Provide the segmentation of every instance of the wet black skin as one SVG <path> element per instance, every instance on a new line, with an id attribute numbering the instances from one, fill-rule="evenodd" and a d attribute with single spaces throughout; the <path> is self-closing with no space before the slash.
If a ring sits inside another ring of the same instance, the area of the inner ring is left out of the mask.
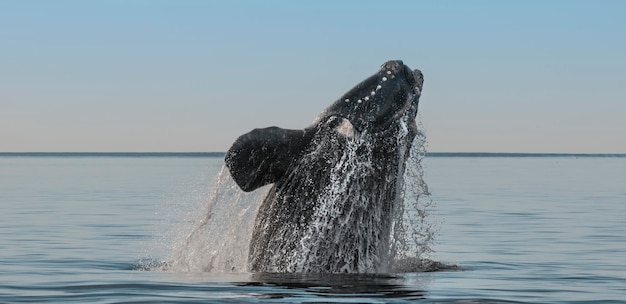
<path id="1" fill-rule="evenodd" d="M 376 74 L 369 77 L 354 87 L 321 113 L 313 124 L 302 130 L 292 130 L 273 127 L 255 129 L 239 137 L 228 151 L 225 160 L 232 176 L 242 190 L 247 192 L 277 181 L 285 175 L 294 160 L 302 153 L 322 124 L 327 123 L 329 117 L 335 116 L 348 119 L 357 131 L 362 132 L 366 130 L 373 133 L 383 132 L 406 111 L 411 111 L 413 118 L 417 112 L 417 107 L 423 84 L 423 74 L 418 70 L 413 71 L 399 60 L 385 62 Z M 386 71 L 393 71 L 390 76 Z M 382 87 L 377 90 L 378 84 Z M 372 97 L 371 92 L 376 92 Z M 370 99 L 365 101 L 365 96 Z"/>
<path id="2" fill-rule="evenodd" d="M 336 254 L 347 246 L 366 246 L 365 254 L 356 258 L 348 268 L 360 272 L 375 272 L 377 269 L 360 269 L 359 259 L 376 259 L 389 249 L 389 240 L 382 238 L 367 239 L 364 235 L 379 234 L 388 236 L 396 197 L 398 176 L 404 172 L 404 164 L 417 129 L 414 121 L 423 84 L 423 77 L 420 71 L 411 69 L 398 60 L 385 62 L 378 72 L 358 84 L 322 112 L 310 126 L 302 130 L 289 130 L 276 127 L 256 129 L 239 137 L 227 153 L 225 161 L 234 180 L 243 191 L 251 191 L 268 184 L 274 183 L 258 212 L 250 245 L 249 260 L 250 272 L 336 272 L 345 270 L 346 263 Z M 293 256 L 301 255 L 299 241 L 312 223 L 315 210 L 323 196 L 319 196 L 332 182 L 330 170 L 340 161 L 350 139 L 355 134 L 369 134 L 368 154 L 374 164 L 363 177 L 356 181 L 355 188 L 371 189 L 371 193 L 364 196 L 357 193 L 345 193 L 343 200 L 349 203 L 358 200 L 365 208 L 349 213 L 354 217 L 341 219 L 343 225 L 354 227 L 353 231 L 341 235 L 343 239 L 322 241 L 323 252 L 304 259 L 311 263 L 304 268 L 293 265 Z M 408 116 L 407 136 L 399 143 L 396 135 L 403 131 L 399 120 Z M 373 217 L 371 207 L 383 210 L 383 218 Z M 338 126 L 348 125 L 349 133 L 338 131 Z"/>

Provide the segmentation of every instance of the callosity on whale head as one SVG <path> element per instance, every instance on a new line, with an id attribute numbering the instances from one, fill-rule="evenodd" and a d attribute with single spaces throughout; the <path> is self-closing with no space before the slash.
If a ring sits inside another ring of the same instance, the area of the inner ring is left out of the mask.
<path id="1" fill-rule="evenodd" d="M 362 81 L 322 112 L 311 125 L 301 130 L 288 130 L 275 127 L 256 129 L 239 137 L 226 154 L 225 162 L 234 180 L 243 191 L 251 191 L 267 184 L 274 184 L 259 207 L 251 239 L 248 260 L 250 272 L 383 272 L 391 270 L 390 263 L 395 251 L 394 234 L 403 229 L 394 226 L 394 220 L 402 210 L 403 176 L 411 145 L 417 133 L 415 118 L 423 84 L 423 76 L 419 70 L 411 70 L 401 60 L 385 62 L 377 73 Z"/>

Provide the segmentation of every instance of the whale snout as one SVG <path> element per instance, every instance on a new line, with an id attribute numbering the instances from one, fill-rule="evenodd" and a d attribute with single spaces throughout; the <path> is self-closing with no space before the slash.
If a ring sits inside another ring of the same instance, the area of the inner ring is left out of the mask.
<path id="1" fill-rule="evenodd" d="M 388 61 L 381 65 L 380 72 L 383 76 L 388 75 L 403 75 L 406 80 L 409 84 L 409 86 L 413 88 L 418 96 L 419 96 L 422 90 L 424 79 L 422 72 L 418 69 L 412 70 L 400 60 L 392 60 Z"/>
<path id="2" fill-rule="evenodd" d="M 331 116 L 337 116 L 347 119 L 355 129 L 360 132 L 367 130 L 374 133 L 385 131 L 407 113 L 415 116 L 419 98 L 421 94 L 424 78 L 422 72 L 418 69 L 412 70 L 400 60 L 391 60 L 382 64 L 376 73 L 355 86 L 324 111 L 314 120 L 313 125 L 317 125 Z"/>

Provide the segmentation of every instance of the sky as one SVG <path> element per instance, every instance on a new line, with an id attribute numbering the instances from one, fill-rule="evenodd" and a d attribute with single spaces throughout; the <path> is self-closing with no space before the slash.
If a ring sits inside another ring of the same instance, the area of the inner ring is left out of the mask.
<path id="1" fill-rule="evenodd" d="M 165 1 L 151 0 L 119 1 L 40 1 L 4 0 L 0 2 L 0 152 L 184 152 L 225 151 L 238 136 L 255 128 L 273 126 L 299 129 L 308 126 L 321 111 L 362 80 L 375 73 L 385 60 L 400 59 L 412 68 L 422 69 L 425 81 L 417 118 L 427 135 L 429 152 L 626 153 L 626 1 L 367 1 Z"/>

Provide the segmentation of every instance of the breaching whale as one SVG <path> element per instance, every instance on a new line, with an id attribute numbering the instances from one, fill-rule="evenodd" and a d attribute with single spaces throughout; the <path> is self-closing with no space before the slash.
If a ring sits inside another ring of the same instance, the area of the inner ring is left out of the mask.
<path id="1" fill-rule="evenodd" d="M 321 113 L 311 125 L 302 130 L 283 129 L 278 127 L 255 129 L 239 137 L 226 154 L 225 162 L 234 180 L 243 191 L 252 191 L 264 185 L 274 184 L 259 207 L 249 248 L 248 269 L 254 272 L 324 272 L 373 273 L 389 271 L 394 249 L 391 239 L 393 235 L 393 216 L 402 200 L 403 173 L 412 142 L 417 132 L 415 120 L 423 84 L 423 76 L 420 70 L 412 70 L 399 60 L 385 62 L 376 73 L 355 86 Z"/>

